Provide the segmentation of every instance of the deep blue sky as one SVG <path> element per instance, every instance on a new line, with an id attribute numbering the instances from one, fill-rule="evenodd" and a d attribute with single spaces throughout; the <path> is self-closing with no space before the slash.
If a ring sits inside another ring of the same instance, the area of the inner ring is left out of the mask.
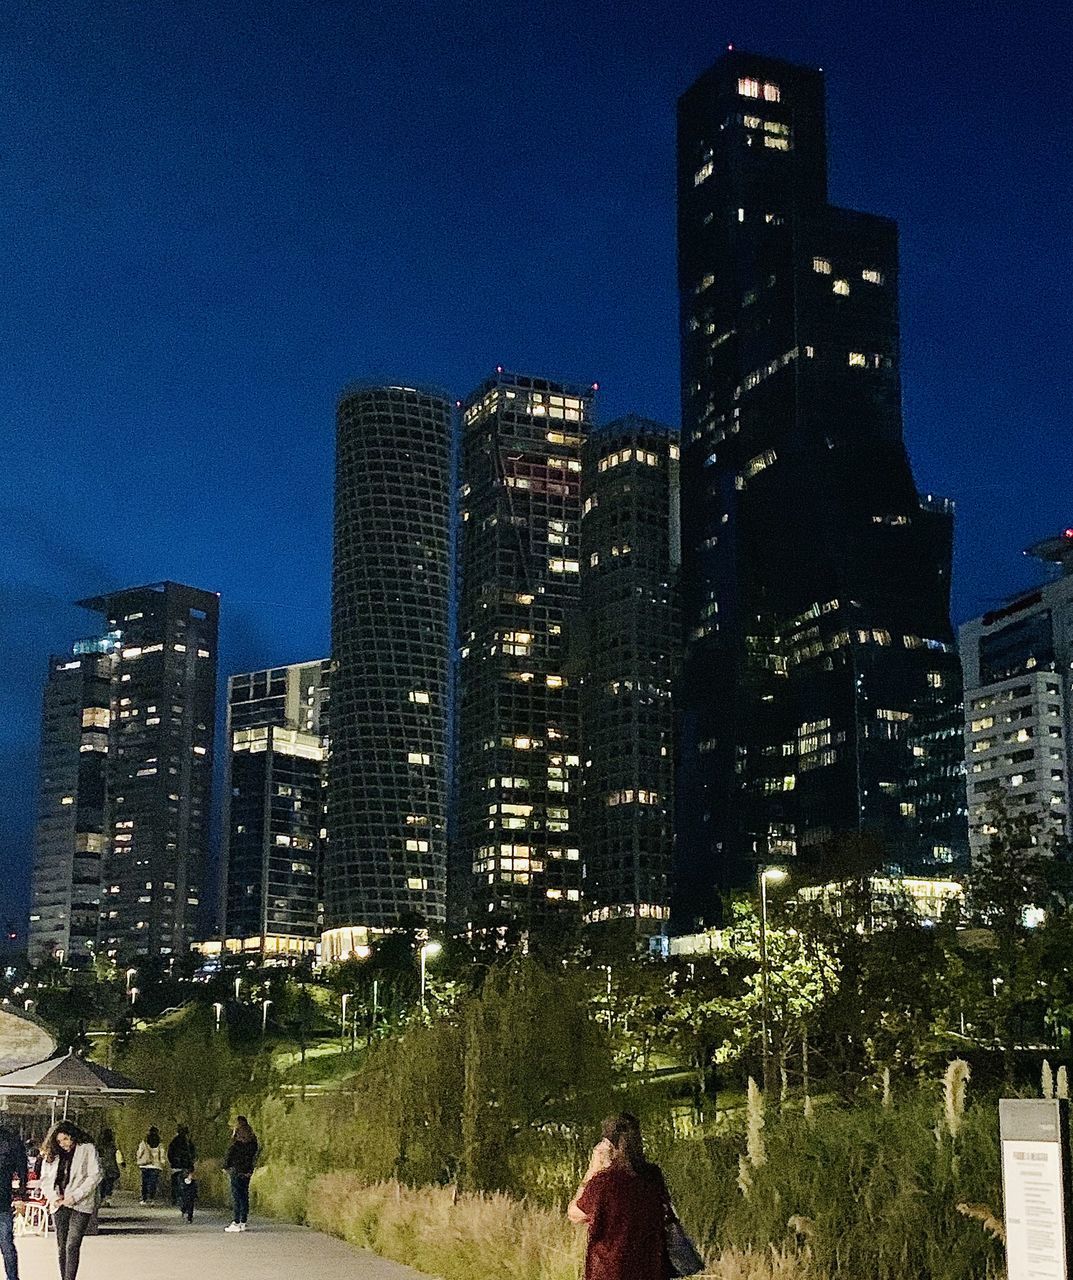
<path id="1" fill-rule="evenodd" d="M 600 381 L 603 417 L 629 410 L 678 419 L 673 170 L 675 96 L 730 43 L 824 67 L 828 76 L 832 200 L 900 221 L 906 430 L 919 485 L 959 501 L 955 616 L 965 618 L 1030 580 L 1021 546 L 1071 521 L 1073 49 L 1066 3 L 902 0 L 878 7 L 834 0 L 488 3 L 412 0 L 137 0 L 6 0 L 0 20 L 0 403 L 5 511 L 0 557 L 3 693 L 0 721 L 0 870 L 5 914 L 22 910 L 27 890 L 40 688 L 47 656 L 92 627 L 69 601 L 111 587 L 171 577 L 223 593 L 221 673 L 318 656 L 327 651 L 334 396 L 350 377 L 393 373 L 465 391 L 496 365 Z"/>

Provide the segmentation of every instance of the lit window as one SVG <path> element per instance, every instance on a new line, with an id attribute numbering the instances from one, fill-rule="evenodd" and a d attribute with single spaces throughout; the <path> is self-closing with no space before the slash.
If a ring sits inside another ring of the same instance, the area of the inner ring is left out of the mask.
<path id="1" fill-rule="evenodd" d="M 430 696 L 427 691 L 417 690 L 411 690 L 408 695 L 408 700 L 412 703 L 424 705 L 428 705 L 430 701 Z"/>
<path id="2" fill-rule="evenodd" d="M 766 101 L 771 102 L 779 102 L 781 96 L 779 87 L 772 83 L 765 83 L 763 86 L 763 96 Z"/>
<path id="3" fill-rule="evenodd" d="M 62 797 L 60 802 L 62 806 L 70 806 L 74 804 L 74 799 L 71 795 Z"/>
<path id="4" fill-rule="evenodd" d="M 884 281 L 883 273 L 875 269 L 864 269 L 862 272 L 862 278 L 865 282 L 877 285 L 882 285 Z"/>
<path id="5" fill-rule="evenodd" d="M 849 296 L 850 292 L 850 287 L 848 281 L 841 279 L 836 279 L 833 284 L 833 292 L 842 296 Z"/>
<path id="6" fill-rule="evenodd" d="M 412 751 L 407 753 L 407 762 L 412 765 L 431 765 L 431 757 L 430 753 Z"/>
<path id="7" fill-rule="evenodd" d="M 740 96 L 752 98 L 759 98 L 761 94 L 761 85 L 759 81 L 751 78 L 739 78 L 738 83 L 738 92 Z"/>
<path id="8" fill-rule="evenodd" d="M 765 134 L 763 141 L 766 148 L 775 149 L 786 152 L 790 150 L 790 143 L 788 139 L 784 137 L 773 136 Z"/>
<path id="9" fill-rule="evenodd" d="M 694 176 L 694 180 L 695 186 L 699 186 L 703 182 L 714 172 L 714 164 L 712 160 L 708 158 L 700 167 L 696 172 Z"/>
<path id="10" fill-rule="evenodd" d="M 866 357 L 864 353 L 850 351 L 848 357 L 848 362 L 851 367 L 866 367 L 867 363 Z"/>
<path id="11" fill-rule="evenodd" d="M 830 261 L 822 257 L 814 257 L 812 261 L 812 266 L 814 271 L 821 274 L 831 274 L 832 268 Z"/>

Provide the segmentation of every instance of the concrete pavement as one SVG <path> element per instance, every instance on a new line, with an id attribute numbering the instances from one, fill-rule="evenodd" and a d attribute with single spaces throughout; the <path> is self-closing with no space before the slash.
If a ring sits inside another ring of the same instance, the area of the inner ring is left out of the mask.
<path id="1" fill-rule="evenodd" d="M 125 1205 L 101 1211 L 101 1233 L 84 1241 L 78 1280 L 267 1280 L 300 1278 L 304 1280 L 428 1280 L 420 1273 L 312 1230 L 262 1219 L 254 1220 L 246 1233 L 224 1233 L 229 1216 L 212 1209 L 196 1212 L 193 1225 L 181 1221 L 176 1210 Z M 59 1280 L 55 1236 L 21 1237 L 17 1240 L 20 1262 L 20 1280 Z"/>

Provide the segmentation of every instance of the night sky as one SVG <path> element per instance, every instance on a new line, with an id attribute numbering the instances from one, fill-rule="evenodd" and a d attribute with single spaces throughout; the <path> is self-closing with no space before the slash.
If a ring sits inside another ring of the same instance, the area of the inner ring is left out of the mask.
<path id="1" fill-rule="evenodd" d="M 1073 48 L 1067 4 L 767 0 L 503 3 L 277 0 L 6 0 L 0 20 L 0 398 L 6 535 L 0 547 L 2 694 L 0 725 L 0 912 L 20 917 L 28 896 L 40 691 L 48 657 L 94 626 L 70 601 L 111 588 L 171 578 L 223 593 L 220 674 L 321 656 L 328 651 L 333 415 L 338 388 L 362 375 L 431 382 L 463 394 L 495 366 L 599 382 L 602 419 L 628 410 L 678 420 L 674 215 L 674 99 L 729 43 L 826 68 L 833 201 L 896 218 L 900 224 L 905 429 L 920 487 L 958 500 L 955 618 L 965 619 L 1034 579 L 1021 547 L 1071 522 Z"/>

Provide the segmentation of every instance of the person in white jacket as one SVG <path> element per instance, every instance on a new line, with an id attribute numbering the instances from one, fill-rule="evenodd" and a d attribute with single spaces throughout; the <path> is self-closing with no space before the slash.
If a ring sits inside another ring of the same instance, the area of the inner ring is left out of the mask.
<path id="1" fill-rule="evenodd" d="M 156 1126 L 151 1126 L 145 1138 L 138 1146 L 136 1160 L 141 1176 L 141 1205 L 154 1205 L 161 1176 L 164 1170 L 168 1167 L 166 1149 L 162 1143 L 159 1131 Z"/>
<path id="2" fill-rule="evenodd" d="M 98 1188 L 103 1176 L 96 1150 L 88 1134 L 72 1123 L 64 1121 L 54 1127 L 44 1142 L 40 1186 L 53 1217 L 58 1249 L 60 1280 L 76 1280 L 82 1241 L 96 1211 Z"/>

